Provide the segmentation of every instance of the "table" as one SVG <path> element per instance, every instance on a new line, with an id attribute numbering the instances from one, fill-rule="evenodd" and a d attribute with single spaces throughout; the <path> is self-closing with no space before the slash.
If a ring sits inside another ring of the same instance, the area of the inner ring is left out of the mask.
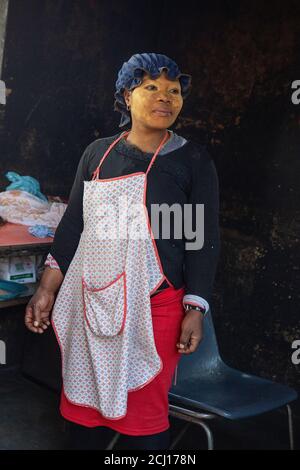
<path id="1" fill-rule="evenodd" d="M 14 256 L 46 255 L 49 251 L 53 238 L 49 237 L 43 238 L 39 238 L 35 237 L 28 232 L 28 226 L 17 224 L 7 223 L 0 227 L 0 257 Z M 2 308 L 20 304 L 27 304 L 32 295 L 28 296 L 20 297 L 5 301 L 0 301 L 0 308 Z M 36 285 L 38 285 L 37 281 Z"/>

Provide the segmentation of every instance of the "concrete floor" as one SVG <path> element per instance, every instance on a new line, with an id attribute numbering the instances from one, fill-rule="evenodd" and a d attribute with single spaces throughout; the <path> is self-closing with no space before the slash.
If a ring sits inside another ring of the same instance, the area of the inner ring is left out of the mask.
<path id="1" fill-rule="evenodd" d="M 1 418 L 0 435 L 0 450 L 57 450 L 66 448 L 66 435 L 64 422 L 59 413 L 59 396 L 49 389 L 26 378 L 16 369 L 0 372 L 0 414 Z M 285 410 L 280 410 L 271 413 L 267 413 L 259 417 L 232 422 L 219 419 L 210 424 L 214 434 L 215 449 L 289 449 L 287 421 Z M 206 449 L 206 440 L 204 432 L 197 425 L 191 424 L 185 435 L 176 446 L 174 450 L 189 450 Z M 171 435 L 173 440 L 185 425 L 182 421 L 171 417 Z M 299 450 L 299 421 L 295 420 L 295 447 Z M 121 438 L 116 445 L 115 449 L 124 450 Z"/>

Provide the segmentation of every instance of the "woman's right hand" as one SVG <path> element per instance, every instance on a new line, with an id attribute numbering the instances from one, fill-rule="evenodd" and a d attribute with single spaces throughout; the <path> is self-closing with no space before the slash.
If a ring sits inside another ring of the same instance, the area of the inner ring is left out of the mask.
<path id="1" fill-rule="evenodd" d="M 43 333 L 47 329 L 50 324 L 49 316 L 53 306 L 55 298 L 55 294 L 52 292 L 40 286 L 36 292 L 30 300 L 26 307 L 25 316 L 25 324 L 27 328 L 31 331 L 35 333 Z"/>

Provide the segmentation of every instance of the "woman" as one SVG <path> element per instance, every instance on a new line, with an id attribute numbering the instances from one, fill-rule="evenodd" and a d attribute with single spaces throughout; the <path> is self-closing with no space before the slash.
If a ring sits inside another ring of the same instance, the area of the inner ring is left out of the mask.
<path id="1" fill-rule="evenodd" d="M 203 316 L 208 309 L 219 250 L 218 205 L 218 183 L 215 168 L 205 148 L 189 142 L 169 129 L 175 121 L 190 90 L 191 77 L 181 73 L 176 63 L 162 54 L 146 53 L 133 55 L 121 68 L 116 84 L 115 109 L 122 114 L 120 128 L 129 124 L 130 130 L 108 138 L 97 139 L 88 146 L 80 161 L 67 208 L 56 233 L 39 287 L 27 306 L 25 320 L 27 327 L 35 333 L 43 333 L 50 324 L 49 315 L 53 307 L 52 322 L 61 351 L 63 383 L 60 412 L 70 423 L 72 448 L 105 448 L 104 441 L 116 430 L 127 439 L 128 448 L 165 449 L 169 446 L 168 393 L 181 354 L 192 354 L 201 340 Z M 163 214 L 162 226 L 154 238 L 154 218 L 151 210 L 158 204 L 171 209 L 175 205 L 184 211 L 186 204 L 191 208 L 188 216 L 170 223 L 170 212 Z M 204 204 L 204 245 L 187 249 L 186 240 L 197 242 L 195 232 L 187 238 L 186 229 L 200 228 L 197 218 L 199 204 Z M 171 230 L 167 237 L 163 236 L 164 229 Z M 184 229 L 184 235 L 176 233 L 180 227 Z"/>

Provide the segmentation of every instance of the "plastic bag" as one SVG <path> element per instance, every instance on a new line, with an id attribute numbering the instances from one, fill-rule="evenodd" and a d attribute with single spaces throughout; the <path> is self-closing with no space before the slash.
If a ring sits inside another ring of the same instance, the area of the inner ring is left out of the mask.
<path id="1" fill-rule="evenodd" d="M 35 225 L 45 225 L 52 228 L 56 228 L 60 221 L 66 209 L 67 205 L 63 203 L 59 203 L 55 202 L 51 203 L 42 200 L 36 196 L 24 191 L 14 190 L 9 190 L 0 193 L 0 216 L 4 218 L 8 222 L 30 226 Z"/>
<path id="2" fill-rule="evenodd" d="M 0 280 L 0 301 L 12 299 L 24 294 L 27 291 L 27 287 L 19 284 L 15 282 Z"/>
<path id="3" fill-rule="evenodd" d="M 18 189 L 19 190 L 25 191 L 45 201 L 48 201 L 46 196 L 40 192 L 40 183 L 35 178 L 28 176 L 21 176 L 17 173 L 13 172 L 6 172 L 5 176 L 11 183 L 6 189 L 5 191 Z"/>
<path id="4" fill-rule="evenodd" d="M 28 230 L 29 233 L 34 236 L 39 238 L 52 237 L 53 239 L 54 235 L 54 231 L 48 227 L 44 225 L 37 225 L 33 226 L 30 226 Z"/>

